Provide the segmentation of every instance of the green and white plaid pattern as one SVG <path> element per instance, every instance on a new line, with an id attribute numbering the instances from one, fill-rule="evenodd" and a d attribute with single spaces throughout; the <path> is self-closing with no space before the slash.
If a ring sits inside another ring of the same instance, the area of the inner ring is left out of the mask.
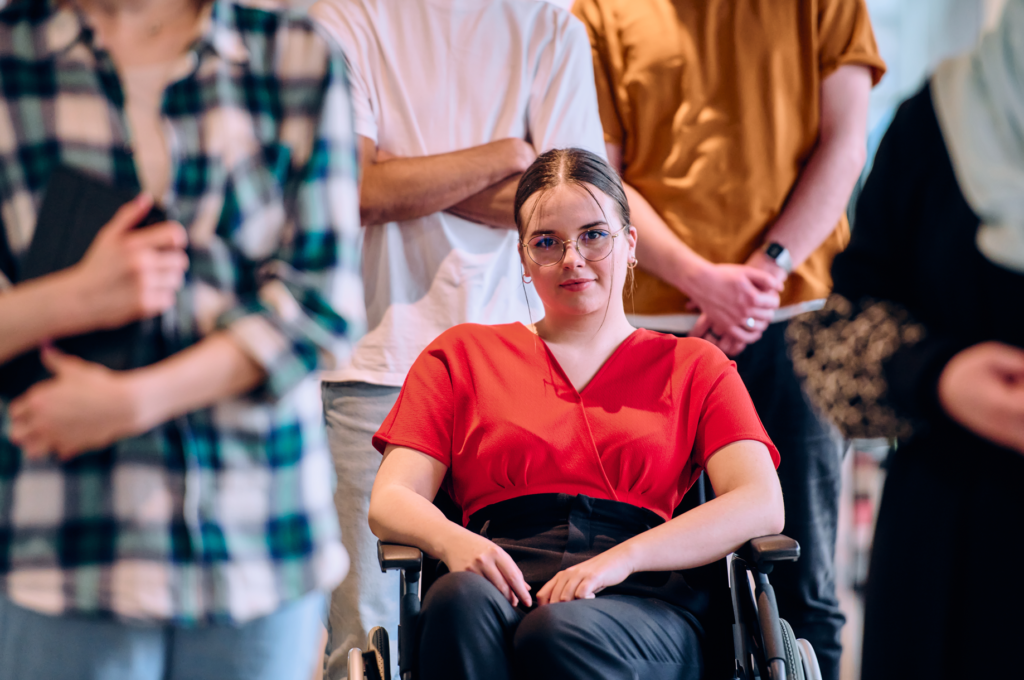
<path id="1" fill-rule="evenodd" d="M 162 201 L 189 232 L 191 267 L 176 306 L 162 317 L 162 333 L 169 352 L 182 350 L 217 330 L 227 330 L 265 369 L 269 377 L 259 391 L 183 417 L 145 434 L 66 463 L 25 461 L 7 438 L 10 426 L 6 405 L 0 402 L 0 594 L 37 611 L 193 624 L 242 622 L 264 614 L 314 589 L 331 587 L 344 575 L 346 564 L 331 496 L 332 467 L 326 446 L 316 372 L 345 350 L 352 330 L 342 318 L 350 307 L 357 319 L 363 296 L 358 274 L 359 213 L 355 148 L 344 58 L 303 18 L 215 1 L 179 78 L 165 90 L 162 113 L 172 158 L 172 187 Z M 11 285 L 15 264 L 30 242 L 49 173 L 59 164 L 72 166 L 124 187 L 138 188 L 120 83 L 111 61 L 77 13 L 50 0 L 22 0 L 0 11 L 0 249 L 0 290 Z"/>

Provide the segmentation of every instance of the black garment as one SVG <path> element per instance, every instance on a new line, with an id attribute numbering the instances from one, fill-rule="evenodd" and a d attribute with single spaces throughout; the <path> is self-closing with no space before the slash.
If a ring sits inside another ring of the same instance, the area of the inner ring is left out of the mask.
<path id="1" fill-rule="evenodd" d="M 1024 277 L 990 263 L 975 247 L 978 220 L 959 189 L 927 87 L 902 105 L 880 146 L 873 169 L 857 205 L 857 222 L 849 249 L 837 258 L 833 270 L 835 292 L 854 302 L 869 297 L 899 304 L 928 331 L 926 340 L 900 349 L 884 364 L 890 401 L 901 414 L 917 420 L 915 435 L 892 455 L 874 541 L 868 585 L 862 677 L 866 679 L 1014 677 L 1020 675 L 1012 653 L 1024 635 L 1024 592 L 1014 578 L 1024 556 L 1024 456 L 989 443 L 953 423 L 940 409 L 937 398 L 937 379 L 948 360 L 959 350 L 989 339 L 1024 347 Z"/>
<path id="2" fill-rule="evenodd" d="M 771 575 L 781 617 L 789 621 L 798 637 L 807 639 L 814 648 L 825 680 L 839 680 L 841 651 L 841 631 L 845 621 L 836 596 L 834 559 L 841 483 L 842 445 L 837 433 L 826 424 L 811 407 L 796 375 L 786 346 L 784 322 L 769 326 L 759 341 L 747 347 L 736 359 L 737 367 L 767 433 L 780 452 L 779 477 L 785 501 L 786 515 L 784 533 L 799 542 L 802 554 L 797 562 L 777 564 Z"/>
<path id="3" fill-rule="evenodd" d="M 470 573 L 447 574 L 438 579 L 427 592 L 420 617 L 419 673 L 421 678 L 478 678 L 492 680 L 509 677 L 536 678 L 669 678 L 673 680 L 702 677 L 701 630 L 693 612 L 682 607 L 706 607 L 707 598 L 691 588 L 678 572 L 636 573 L 620 585 L 606 589 L 593 600 L 514 609 L 487 580 Z M 470 518 L 469 528 L 494 541 L 513 557 L 535 594 L 559 571 L 582 562 L 664 521 L 654 513 L 621 502 L 562 494 L 541 494 L 510 500 L 484 508 Z"/>

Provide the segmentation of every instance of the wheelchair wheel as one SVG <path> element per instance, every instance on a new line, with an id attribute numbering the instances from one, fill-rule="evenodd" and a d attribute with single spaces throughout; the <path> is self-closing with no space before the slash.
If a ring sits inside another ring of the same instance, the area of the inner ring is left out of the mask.
<path id="1" fill-rule="evenodd" d="M 787 680 L 807 680 L 804 673 L 804 663 L 802 659 L 802 651 L 794 632 L 789 623 L 783 619 L 779 619 L 781 625 L 784 650 Z"/>
<path id="2" fill-rule="evenodd" d="M 805 639 L 798 639 L 797 641 L 800 651 L 801 660 L 803 663 L 803 668 L 805 680 L 822 680 L 822 674 L 812 645 Z"/>

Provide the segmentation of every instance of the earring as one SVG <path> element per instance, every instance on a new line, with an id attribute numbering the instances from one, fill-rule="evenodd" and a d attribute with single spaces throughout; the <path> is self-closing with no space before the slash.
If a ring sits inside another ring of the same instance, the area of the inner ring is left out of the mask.
<path id="1" fill-rule="evenodd" d="M 532 283 L 532 277 L 528 276 L 524 272 L 522 276 L 522 280 L 524 284 L 528 284 Z"/>
<path id="2" fill-rule="evenodd" d="M 627 263 L 627 267 L 631 270 L 635 268 L 638 264 L 638 260 L 635 255 L 631 256 Z"/>

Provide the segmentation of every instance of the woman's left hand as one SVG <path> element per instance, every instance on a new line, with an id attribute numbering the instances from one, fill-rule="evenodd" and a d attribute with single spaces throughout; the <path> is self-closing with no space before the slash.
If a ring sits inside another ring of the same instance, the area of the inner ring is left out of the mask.
<path id="1" fill-rule="evenodd" d="M 627 552 L 619 546 L 586 561 L 557 573 L 552 579 L 541 588 L 536 597 L 538 604 L 543 605 L 556 602 L 567 602 L 576 599 L 589 599 L 605 588 L 621 583 L 634 571 Z"/>
<path id="2" fill-rule="evenodd" d="M 22 449 L 27 458 L 41 458 L 54 453 L 65 460 L 88 451 L 102 448 L 145 429 L 139 425 L 139 402 L 134 398 L 127 375 L 47 347 L 41 353 L 43 363 L 54 377 L 35 385 L 10 405 L 9 411 L 12 422 L 10 440 Z"/>

